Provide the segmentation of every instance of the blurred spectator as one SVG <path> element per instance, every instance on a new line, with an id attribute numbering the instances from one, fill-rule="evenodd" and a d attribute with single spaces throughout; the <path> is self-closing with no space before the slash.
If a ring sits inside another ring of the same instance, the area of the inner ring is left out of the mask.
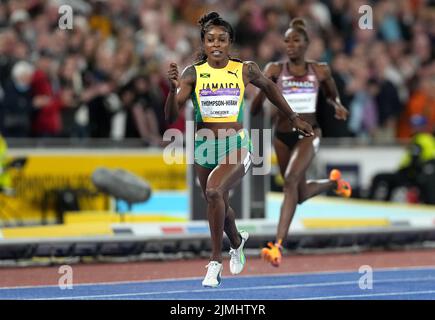
<path id="1" fill-rule="evenodd" d="M 119 44 L 115 54 L 114 53 L 113 69 L 111 73 L 112 78 L 116 80 L 120 86 L 127 84 L 133 78 L 137 72 L 136 62 L 134 58 L 134 45 L 130 42 L 121 42 Z"/>
<path id="2" fill-rule="evenodd" d="M 3 90 L 3 97 L 0 97 L 0 129 L 5 137 L 30 137 L 31 133 L 32 117 L 33 107 L 32 102 L 31 89 L 30 85 L 33 77 L 34 69 L 30 63 L 24 61 L 20 61 L 15 64 L 12 70 L 12 77 L 5 83 Z"/>
<path id="3" fill-rule="evenodd" d="M 309 57 L 330 63 L 343 102 L 351 112 L 347 127 L 335 128 L 335 122 L 327 112 L 322 115 L 324 124 L 331 124 L 323 136 L 360 136 L 376 139 L 388 137 L 390 142 L 400 127 L 398 135 L 402 138 L 410 138 L 409 118 L 420 105 L 433 103 L 418 85 L 434 67 L 434 18 L 428 1 L 301 0 L 247 0 L 242 2 L 234 0 L 178 0 L 170 1 L 148 0 L 140 1 L 100 0 L 68 2 L 74 9 L 73 30 L 59 30 L 58 25 L 58 8 L 63 1 L 34 0 L 30 1 L 4 0 L 0 2 L 0 85 L 3 89 L 12 82 L 11 68 L 19 61 L 35 61 L 36 70 L 32 84 L 33 104 L 36 109 L 32 125 L 36 136 L 63 137 L 115 137 L 119 113 L 125 110 L 120 96 L 126 86 L 144 70 L 147 74 L 147 89 L 137 94 L 147 98 L 142 109 L 152 110 L 157 119 L 160 136 L 168 128 L 162 116 L 162 104 L 167 93 L 166 69 L 169 62 L 177 62 L 181 69 L 191 62 L 200 46 L 197 25 L 198 18 L 207 11 L 216 10 L 229 20 L 235 28 L 235 44 L 232 56 L 257 62 L 262 69 L 266 61 L 278 60 L 286 54 L 282 36 L 291 19 L 297 16 L 306 19 L 311 42 Z M 373 30 L 359 28 L 360 6 L 370 4 L 374 15 Z M 183 117 L 170 126 L 184 130 Z M 407 106 L 399 126 L 396 122 L 402 106 Z M 50 52 L 44 63 L 44 57 L 38 58 L 39 52 Z M 248 102 L 253 93 L 251 88 L 245 91 Z"/>
<path id="4" fill-rule="evenodd" d="M 153 110 L 157 118 L 159 131 L 162 136 L 164 132 L 167 128 L 177 128 L 184 132 L 185 124 L 183 115 L 181 115 L 177 121 L 173 123 L 169 127 L 166 123 L 163 110 L 164 102 L 169 91 L 168 84 L 166 80 L 166 75 L 163 75 L 161 70 L 158 69 L 158 65 L 151 63 L 146 71 L 148 79 L 148 87 L 147 91 L 141 90 L 142 96 L 146 95 L 148 99 L 149 103 L 149 107 Z"/>
<path id="5" fill-rule="evenodd" d="M 91 16 L 89 20 L 89 24 L 91 29 L 97 31 L 103 38 L 107 38 L 112 32 L 112 26 L 111 22 L 109 18 L 109 9 L 105 0 L 97 0 L 93 2 L 93 8 Z"/>
<path id="6" fill-rule="evenodd" d="M 0 29 L 6 28 L 8 25 L 7 12 L 6 3 L 2 2 L 0 2 Z"/>
<path id="7" fill-rule="evenodd" d="M 239 19 L 235 27 L 235 43 L 241 46 L 246 46 L 254 48 L 256 47 L 261 39 L 262 32 L 264 29 L 260 22 L 263 21 L 263 17 L 258 17 L 256 10 L 257 8 L 254 1 L 246 1 L 240 6 L 239 13 L 240 14 Z"/>
<path id="8" fill-rule="evenodd" d="M 433 53 L 431 43 L 431 41 L 427 33 L 420 33 L 415 35 L 413 39 L 412 44 L 413 54 L 414 58 L 419 65 L 424 66 L 433 61 Z"/>
<path id="9" fill-rule="evenodd" d="M 311 18 L 314 21 L 316 21 L 322 29 L 328 29 L 331 24 L 331 14 L 329 9 L 326 4 L 320 1 L 312 0 L 305 0 L 300 3 L 301 6 L 300 10 L 305 14 L 307 18 Z"/>
<path id="10" fill-rule="evenodd" d="M 322 129 L 322 135 L 329 137 L 349 137 L 351 134 L 349 130 L 348 120 L 345 120 L 345 125 L 342 124 L 343 120 L 339 120 L 335 118 L 335 111 L 326 101 L 324 93 L 320 90 L 318 101 L 317 116 L 320 126 Z M 351 102 L 350 97 L 346 91 L 346 83 L 349 76 L 348 72 L 348 62 L 345 54 L 338 54 L 335 58 L 332 64 L 332 76 L 335 82 L 341 100 L 344 107 L 349 108 Z"/>
<path id="11" fill-rule="evenodd" d="M 146 86 L 145 79 L 139 78 L 134 81 L 132 81 L 121 89 L 120 93 L 120 97 L 123 108 L 124 109 L 118 112 L 118 117 L 122 114 L 122 122 L 117 124 L 122 127 L 122 138 L 140 138 L 146 145 L 157 146 L 162 146 L 162 136 L 160 135 L 157 118 L 153 109 L 149 105 L 147 100 L 136 91 L 138 87 Z"/>
<path id="12" fill-rule="evenodd" d="M 369 82 L 369 76 L 368 64 L 364 61 L 359 61 L 355 60 L 352 65 L 349 66 L 351 71 L 351 77 L 345 92 L 352 97 L 349 104 L 350 115 L 348 125 L 349 123 L 349 129 L 354 136 L 367 137 L 373 136 L 377 127 L 378 119 L 377 105 L 375 99 L 376 91 L 373 82 Z"/>
<path id="13" fill-rule="evenodd" d="M 282 35 L 278 34 L 274 32 L 269 32 L 264 36 L 257 49 L 257 56 L 256 61 L 260 68 L 264 69 L 265 65 L 270 61 L 275 61 L 280 59 L 282 54 L 281 53 L 285 50 L 283 47 Z"/>
<path id="14" fill-rule="evenodd" d="M 20 10 L 15 10 L 10 16 L 9 22 L 13 29 L 17 34 L 18 36 L 23 37 L 25 36 L 26 26 L 30 18 L 28 12 L 22 9 L 18 9 Z"/>
<path id="15" fill-rule="evenodd" d="M 399 170 L 393 173 L 381 173 L 376 175 L 373 180 L 370 188 L 369 199 L 374 199 L 387 201 L 391 200 L 394 191 L 399 187 L 416 188 L 418 191 L 421 203 L 435 204 L 435 197 L 433 192 L 435 184 L 435 137 L 431 132 L 427 132 L 427 119 L 421 115 L 414 115 L 411 119 L 411 125 L 413 129 L 413 135 L 406 152 L 400 163 Z"/>
<path id="16" fill-rule="evenodd" d="M 398 137 L 405 140 L 411 136 L 411 127 L 408 119 L 410 119 L 414 116 L 419 115 L 423 115 L 427 120 L 427 126 L 426 131 L 431 132 L 435 131 L 435 75 L 423 77 L 420 82 L 419 88 L 412 95 L 402 115 L 401 116 L 398 133 Z"/>
<path id="17" fill-rule="evenodd" d="M 155 129 L 150 130 L 156 135 L 162 137 L 166 128 L 165 118 L 164 117 L 163 108 L 160 108 L 160 102 L 155 100 L 160 98 L 155 96 L 150 87 L 151 86 L 149 78 L 145 75 L 141 74 L 136 77 L 133 82 L 134 90 L 136 97 L 136 103 L 142 107 L 149 115 L 149 120 L 154 119 L 155 123 L 154 122 Z"/>
<path id="18" fill-rule="evenodd" d="M 82 138 L 87 136 L 87 127 L 88 121 L 87 119 L 83 120 L 81 114 L 88 111 L 84 111 L 81 102 L 81 95 L 83 91 L 83 83 L 81 74 L 79 70 L 78 61 L 76 55 L 68 55 L 63 61 L 59 70 L 59 83 L 61 87 L 61 94 L 63 105 L 61 112 L 62 131 L 61 136 L 64 137 L 75 137 Z"/>
<path id="19" fill-rule="evenodd" d="M 33 98 L 33 104 L 36 109 L 34 116 L 32 130 L 34 135 L 38 137 L 58 137 L 61 133 L 62 129 L 61 116 L 61 109 L 63 106 L 63 101 L 59 90 L 55 90 L 52 84 L 52 78 L 55 66 L 53 62 L 54 57 L 52 53 L 44 50 L 40 52 L 36 64 L 36 69 L 34 73 L 31 85 L 31 89 Z"/>
<path id="20" fill-rule="evenodd" d="M 84 87 L 87 88 L 83 91 L 82 98 L 87 107 L 89 118 L 89 136 L 93 138 L 109 138 L 111 133 L 111 123 L 113 114 L 121 108 L 121 103 L 115 89 L 116 85 L 111 75 L 111 69 L 114 56 L 111 48 L 101 43 L 95 52 L 95 57 L 90 68 L 85 70 L 84 77 Z"/>
<path id="21" fill-rule="evenodd" d="M 288 26 L 282 23 L 281 14 L 281 9 L 277 6 L 268 6 L 263 9 L 263 14 L 265 25 L 265 30 L 268 32 L 274 32 L 278 34 L 281 34 L 284 28 Z"/>
<path id="22" fill-rule="evenodd" d="M 0 85 L 4 86 L 6 82 L 10 79 L 11 73 L 12 68 L 15 63 L 14 52 L 14 47 L 16 43 L 16 34 L 12 30 L 8 30 L 0 33 Z"/>
<path id="23" fill-rule="evenodd" d="M 379 31 L 382 39 L 389 43 L 399 41 L 403 39 L 398 13 L 400 3 L 396 1 L 386 0 L 381 0 L 377 5 L 374 11 L 375 19 L 379 27 Z"/>
<path id="24" fill-rule="evenodd" d="M 379 139 L 388 142 L 394 142 L 396 134 L 396 130 L 398 119 L 403 108 L 399 96 L 398 90 L 394 84 L 388 79 L 388 68 L 391 68 L 389 58 L 385 55 L 380 54 L 375 58 L 375 76 L 373 80 L 377 110 L 378 120 L 376 133 Z"/>

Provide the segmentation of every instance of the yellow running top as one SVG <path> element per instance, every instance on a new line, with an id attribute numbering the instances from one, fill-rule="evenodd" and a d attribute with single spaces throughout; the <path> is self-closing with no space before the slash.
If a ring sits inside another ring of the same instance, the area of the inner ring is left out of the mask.
<path id="1" fill-rule="evenodd" d="M 226 67 L 217 69 L 212 67 L 205 61 L 194 65 L 196 72 L 196 84 L 194 92 L 192 94 L 192 101 L 194 106 L 195 118 L 195 122 L 242 122 L 244 109 L 244 87 L 242 71 L 243 71 L 243 62 L 236 60 L 229 60 Z"/>

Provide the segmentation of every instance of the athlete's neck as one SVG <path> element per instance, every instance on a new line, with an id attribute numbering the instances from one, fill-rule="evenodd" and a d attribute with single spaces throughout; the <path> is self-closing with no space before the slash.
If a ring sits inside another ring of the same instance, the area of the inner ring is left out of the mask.
<path id="1" fill-rule="evenodd" d="M 216 60 L 209 57 L 208 59 L 207 57 L 207 62 L 210 66 L 210 67 L 218 69 L 225 68 L 227 65 L 229 61 L 229 58 L 227 57 L 222 59 Z"/>
<path id="2" fill-rule="evenodd" d="M 288 69 L 289 73 L 295 76 L 302 76 L 306 74 L 308 70 L 306 69 L 307 67 L 306 62 L 304 56 L 301 57 L 296 59 L 290 59 L 288 65 Z"/>
<path id="3" fill-rule="evenodd" d="M 289 61 L 290 61 L 290 65 L 299 66 L 304 66 L 305 64 L 305 57 L 303 56 L 295 58 L 290 58 Z"/>

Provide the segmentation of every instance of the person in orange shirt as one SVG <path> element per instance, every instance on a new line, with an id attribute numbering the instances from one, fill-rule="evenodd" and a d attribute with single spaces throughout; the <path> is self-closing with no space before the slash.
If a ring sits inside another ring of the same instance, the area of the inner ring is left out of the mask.
<path id="1" fill-rule="evenodd" d="M 108 38 L 112 33 L 112 23 L 108 17 L 109 13 L 109 9 L 104 1 L 99 0 L 94 3 L 93 8 L 93 13 L 89 20 L 89 24 L 92 29 L 100 33 L 101 37 L 104 39 Z"/>
<path id="2" fill-rule="evenodd" d="M 403 139 L 411 139 L 412 131 L 409 119 L 416 115 L 422 115 L 428 120 L 424 132 L 434 132 L 435 128 L 435 75 L 432 75 L 422 78 L 418 89 L 411 97 L 400 119 L 398 129 L 398 138 Z"/>

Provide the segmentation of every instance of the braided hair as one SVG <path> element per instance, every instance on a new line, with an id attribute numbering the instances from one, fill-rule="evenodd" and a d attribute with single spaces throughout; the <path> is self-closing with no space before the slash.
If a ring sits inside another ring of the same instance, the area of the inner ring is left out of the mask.
<path id="1" fill-rule="evenodd" d="M 198 22 L 200 26 L 200 33 L 202 43 L 205 39 L 205 35 L 210 28 L 214 26 L 218 26 L 222 27 L 228 32 L 229 36 L 230 43 L 233 43 L 235 39 L 235 35 L 233 27 L 226 21 L 221 18 L 217 12 L 211 12 L 202 16 Z M 200 61 L 206 61 L 207 57 L 202 47 L 201 48 L 197 58 Z"/>

